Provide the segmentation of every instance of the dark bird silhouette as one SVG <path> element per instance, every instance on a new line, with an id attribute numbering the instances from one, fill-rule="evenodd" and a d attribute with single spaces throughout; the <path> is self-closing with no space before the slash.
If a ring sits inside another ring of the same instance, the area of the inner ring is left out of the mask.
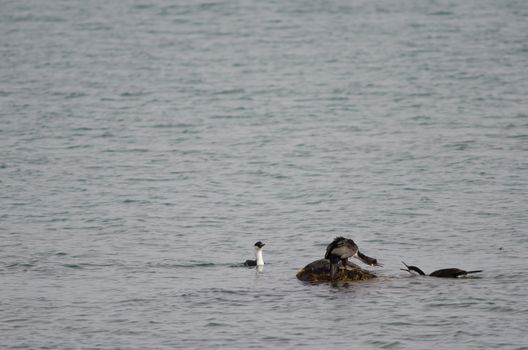
<path id="1" fill-rule="evenodd" d="M 246 260 L 244 264 L 244 266 L 262 266 L 264 265 L 264 261 L 262 255 L 262 248 L 266 245 L 260 241 L 259 241 L 254 244 L 255 250 L 255 260 Z"/>
<path id="2" fill-rule="evenodd" d="M 352 239 L 347 239 L 343 237 L 336 237 L 327 247 L 326 251 L 325 258 L 326 259 L 330 260 L 330 272 L 331 278 L 333 281 L 336 277 L 338 270 L 338 264 L 340 260 L 344 268 L 346 268 L 349 257 L 355 257 L 363 262 L 368 265 L 375 266 L 383 266 L 378 263 L 376 259 L 368 257 L 360 252 L 359 251 L 358 247 Z"/>
<path id="3" fill-rule="evenodd" d="M 455 278 L 469 274 L 482 272 L 484 270 L 479 270 L 467 271 L 456 268 L 448 268 L 444 269 L 436 270 L 428 275 L 433 277 L 448 278 Z M 420 275 L 424 276 L 426 275 L 422 270 L 415 266 L 410 266 L 406 264 L 403 260 L 402 262 L 406 267 L 406 269 L 400 269 L 406 271 L 412 273 L 412 270 Z"/>

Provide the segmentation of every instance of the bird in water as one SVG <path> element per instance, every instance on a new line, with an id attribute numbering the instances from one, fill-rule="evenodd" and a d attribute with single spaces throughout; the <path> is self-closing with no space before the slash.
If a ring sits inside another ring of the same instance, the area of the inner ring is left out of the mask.
<path id="1" fill-rule="evenodd" d="M 348 264 L 348 257 L 354 257 L 371 266 L 383 266 L 378 263 L 376 259 L 368 257 L 360 252 L 359 251 L 358 247 L 353 240 L 342 237 L 336 237 L 327 247 L 325 256 L 330 262 L 330 274 L 331 280 L 335 280 L 339 269 L 338 264 L 340 260 L 343 267 L 346 268 Z"/>
<path id="2" fill-rule="evenodd" d="M 266 245 L 260 241 L 259 241 L 254 244 L 255 250 L 255 260 L 246 260 L 244 264 L 244 266 L 252 267 L 255 266 L 264 266 L 264 262 L 262 254 L 263 247 Z"/>
<path id="3" fill-rule="evenodd" d="M 444 269 L 436 270 L 428 275 L 433 277 L 448 278 L 455 278 L 469 274 L 482 272 L 484 270 L 479 270 L 467 271 L 456 268 L 448 268 Z M 406 271 L 412 273 L 412 270 L 420 275 L 424 276 L 426 275 L 422 270 L 415 266 L 410 266 L 406 264 L 406 263 L 402 261 L 406 268 L 400 270 Z"/>

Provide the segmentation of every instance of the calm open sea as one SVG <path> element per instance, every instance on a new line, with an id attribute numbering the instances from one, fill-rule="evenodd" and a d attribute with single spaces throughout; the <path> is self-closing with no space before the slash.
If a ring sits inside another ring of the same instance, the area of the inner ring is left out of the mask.
<path id="1" fill-rule="evenodd" d="M 396 0 L 222 0 L 218 1 L 124 0 L 5 0 L 0 3 L 0 347 L 4 349 L 466 349 L 528 349 L 528 2 L 523 0 Z M 338 234 L 354 239 L 362 251 L 384 263 L 375 280 L 339 286 L 305 284 L 294 277 L 299 268 L 323 256 L 327 244 Z M 456 280 L 414 277 L 400 270 L 402 260 L 430 272 L 439 268 L 484 269 L 482 274 Z M 265 241 L 263 272 L 235 266 L 253 255 L 253 243 Z"/>

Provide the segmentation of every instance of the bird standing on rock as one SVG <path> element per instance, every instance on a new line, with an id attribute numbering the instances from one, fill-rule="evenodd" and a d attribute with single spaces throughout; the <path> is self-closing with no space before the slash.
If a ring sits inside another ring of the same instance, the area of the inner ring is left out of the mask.
<path id="1" fill-rule="evenodd" d="M 330 262 L 330 272 L 331 280 L 335 280 L 337 273 L 339 269 L 338 264 L 340 260 L 344 268 L 346 268 L 349 257 L 353 257 L 357 258 L 363 262 L 368 265 L 375 266 L 383 266 L 378 263 L 376 259 L 368 257 L 360 252 L 359 251 L 358 247 L 352 239 L 348 239 L 343 237 L 336 237 L 327 247 L 325 257 L 326 260 L 327 258 Z"/>

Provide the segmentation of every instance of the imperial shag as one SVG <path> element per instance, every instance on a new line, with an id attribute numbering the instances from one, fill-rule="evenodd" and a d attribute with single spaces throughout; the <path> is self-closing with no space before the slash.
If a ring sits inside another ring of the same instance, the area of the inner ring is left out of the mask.
<path id="1" fill-rule="evenodd" d="M 327 247 L 325 256 L 330 262 L 330 279 L 334 281 L 339 270 L 338 264 L 340 260 L 343 267 L 346 268 L 348 264 L 348 257 L 354 257 L 371 266 L 383 266 L 378 263 L 376 259 L 368 257 L 360 252 L 359 251 L 358 247 L 352 239 L 347 239 L 343 237 L 336 237 Z"/>
<path id="2" fill-rule="evenodd" d="M 255 266 L 263 266 L 264 262 L 262 254 L 263 247 L 266 245 L 260 241 L 259 241 L 254 244 L 255 250 L 255 260 L 246 260 L 244 264 L 246 266 L 252 267 Z"/>
<path id="3" fill-rule="evenodd" d="M 447 278 L 455 278 L 469 274 L 482 272 L 482 270 L 467 271 L 456 268 L 448 268 L 444 269 L 436 270 L 428 275 L 434 277 Z M 406 263 L 402 261 L 406 268 L 400 270 L 406 271 L 412 273 L 412 270 L 420 275 L 424 276 L 426 275 L 422 270 L 415 266 L 410 266 L 406 264 Z"/>

